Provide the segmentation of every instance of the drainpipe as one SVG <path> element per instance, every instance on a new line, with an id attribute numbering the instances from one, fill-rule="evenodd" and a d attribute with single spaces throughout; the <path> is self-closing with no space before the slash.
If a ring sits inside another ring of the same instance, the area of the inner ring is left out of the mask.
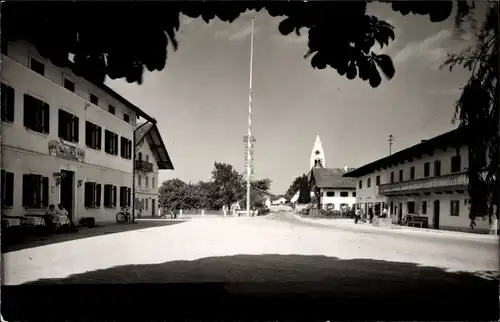
<path id="1" fill-rule="evenodd" d="M 135 167 L 136 151 L 136 131 L 138 130 L 151 121 L 147 120 L 146 122 L 142 124 L 134 130 L 133 134 L 133 148 L 134 146 L 133 153 L 133 176 L 132 185 L 133 183 L 132 192 L 132 223 L 135 223 L 135 183 L 136 171 Z"/>

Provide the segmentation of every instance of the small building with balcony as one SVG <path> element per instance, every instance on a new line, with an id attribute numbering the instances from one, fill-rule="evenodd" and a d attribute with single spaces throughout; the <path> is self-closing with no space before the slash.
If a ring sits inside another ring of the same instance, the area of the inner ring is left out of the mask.
<path id="1" fill-rule="evenodd" d="M 158 127 L 156 123 L 148 122 L 137 125 L 135 133 L 136 150 L 134 163 L 135 177 L 135 207 L 136 211 L 140 211 L 141 216 L 154 217 L 158 215 L 158 205 L 159 193 L 158 188 L 159 184 L 158 179 L 159 170 L 173 170 L 174 168 L 162 138 Z"/>
<path id="2" fill-rule="evenodd" d="M 403 150 L 355 169 L 345 174 L 344 177 L 355 178 L 356 182 L 356 201 L 357 207 L 362 209 L 366 215 L 371 207 L 377 216 L 386 207 L 393 223 L 401 223 L 403 216 L 408 215 L 412 218 L 417 218 L 421 227 L 438 229 L 470 231 L 468 184 L 467 168 L 468 164 L 468 149 L 465 145 L 465 131 L 460 128 L 435 137 Z M 476 232 L 488 232 L 490 227 L 488 218 L 480 217 L 476 219 Z"/>

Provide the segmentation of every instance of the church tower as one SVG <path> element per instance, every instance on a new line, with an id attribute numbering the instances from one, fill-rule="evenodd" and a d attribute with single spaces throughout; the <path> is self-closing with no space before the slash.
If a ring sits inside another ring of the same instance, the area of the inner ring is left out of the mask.
<path id="1" fill-rule="evenodd" d="M 317 134 L 315 142 L 311 153 L 310 160 L 310 169 L 314 167 L 326 167 L 325 157 L 324 152 L 319 134 Z"/>

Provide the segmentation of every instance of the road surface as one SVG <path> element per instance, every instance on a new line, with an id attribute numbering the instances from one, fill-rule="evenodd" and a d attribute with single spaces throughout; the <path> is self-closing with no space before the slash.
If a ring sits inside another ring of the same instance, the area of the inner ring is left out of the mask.
<path id="1" fill-rule="evenodd" d="M 494 304 L 486 295 L 496 294 L 496 303 L 498 307 L 498 284 L 495 280 L 499 264 L 498 243 L 493 240 L 466 239 L 455 236 L 437 236 L 430 234 L 396 234 L 386 229 L 367 231 L 332 227 L 302 222 L 291 214 L 281 213 L 263 217 L 219 218 L 198 219 L 175 225 L 150 228 L 70 241 L 11 252 L 4 255 L 4 285 L 16 285 L 33 282 L 45 284 L 130 283 L 158 283 L 223 282 L 231 293 L 257 293 L 272 296 L 291 294 L 323 296 L 327 294 L 345 297 L 388 297 L 422 294 L 427 298 L 434 295 L 437 301 L 450 300 L 450 295 L 465 294 L 482 306 Z M 238 283 L 250 283 L 259 287 L 230 287 Z"/>

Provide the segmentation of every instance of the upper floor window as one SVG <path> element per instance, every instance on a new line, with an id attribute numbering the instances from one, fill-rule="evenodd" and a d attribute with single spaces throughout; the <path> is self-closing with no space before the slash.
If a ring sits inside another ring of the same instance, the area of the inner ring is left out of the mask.
<path id="1" fill-rule="evenodd" d="M 49 199 L 49 181 L 48 177 L 44 177 L 40 175 L 30 174 L 24 174 L 22 183 L 23 187 L 22 198 L 22 206 L 27 208 L 38 209 L 48 207 Z"/>
<path id="2" fill-rule="evenodd" d="M 146 155 L 146 162 L 149 162 L 149 155 Z"/>
<path id="3" fill-rule="evenodd" d="M 131 159 L 132 157 L 132 141 L 124 137 L 121 137 L 121 154 L 120 152 L 121 157 L 127 159 Z"/>
<path id="4" fill-rule="evenodd" d="M 114 116 L 116 111 L 115 107 L 110 104 L 108 107 L 108 109 L 109 113 L 113 114 Z"/>
<path id="5" fill-rule="evenodd" d="M 142 161 L 142 152 L 139 152 L 138 155 L 138 160 L 141 161 Z"/>
<path id="6" fill-rule="evenodd" d="M 0 91 L 1 97 L 1 120 L 5 122 L 14 122 L 14 114 L 15 110 L 14 106 L 15 98 L 15 89 L 3 83 L 1 83 L 1 87 Z"/>
<path id="7" fill-rule="evenodd" d="M 434 176 L 440 176 L 441 174 L 441 162 L 438 160 L 437 159 L 434 163 Z"/>
<path id="8" fill-rule="evenodd" d="M 101 127 L 88 121 L 86 121 L 86 146 L 93 149 L 100 150 L 101 148 L 101 136 L 102 131 Z"/>
<path id="9" fill-rule="evenodd" d="M 97 95 L 91 93 L 90 96 L 90 102 L 95 105 L 98 106 L 99 99 Z"/>
<path id="10" fill-rule="evenodd" d="M 84 198 L 84 206 L 87 208 L 98 208 L 100 207 L 101 197 L 101 184 L 98 184 L 94 182 L 86 182 L 84 187 L 85 193 Z"/>
<path id="11" fill-rule="evenodd" d="M 394 183 L 394 172 L 392 171 L 390 175 L 390 182 L 393 183 Z"/>
<path id="12" fill-rule="evenodd" d="M 156 188 L 155 183 L 155 179 L 156 178 L 152 177 L 152 187 L 155 188 Z"/>
<path id="13" fill-rule="evenodd" d="M 36 132 L 49 134 L 50 110 L 50 105 L 38 99 L 27 94 L 24 94 L 24 126 L 29 129 Z"/>
<path id="14" fill-rule="evenodd" d="M 367 188 L 370 188 L 371 186 L 371 178 L 368 178 L 367 181 Z"/>
<path id="15" fill-rule="evenodd" d="M 14 173 L 8 172 L 4 170 L 1 170 L 1 205 L 0 203 L 1 208 L 7 207 L 11 207 L 13 206 L 14 194 Z"/>
<path id="16" fill-rule="evenodd" d="M 424 177 L 429 177 L 430 175 L 430 162 L 426 162 L 425 164 L 424 162 Z"/>
<path id="17" fill-rule="evenodd" d="M 456 155 L 451 158 L 451 171 L 452 173 L 456 172 L 460 172 L 461 170 L 461 157 L 460 155 Z"/>
<path id="18" fill-rule="evenodd" d="M 327 191 L 326 194 L 327 197 L 334 197 L 335 196 L 335 192 L 333 191 Z"/>
<path id="19" fill-rule="evenodd" d="M 363 180 L 359 180 L 359 189 L 362 189 L 363 188 L 362 181 Z"/>
<path id="20" fill-rule="evenodd" d="M 75 92 L 75 83 L 65 78 L 64 79 L 64 88 L 65 88 L 73 92 Z"/>
<path id="21" fill-rule="evenodd" d="M 415 178 L 415 166 L 412 166 L 410 169 L 410 180 L 414 180 Z"/>
<path id="22" fill-rule="evenodd" d="M 128 114 L 124 114 L 124 121 L 128 123 L 130 122 L 130 118 Z"/>
<path id="23" fill-rule="evenodd" d="M 45 72 L 45 68 L 44 64 L 35 59 L 31 57 L 30 60 L 30 68 L 37 73 L 44 76 Z"/>
<path id="24" fill-rule="evenodd" d="M 380 175 L 377 175 L 376 178 L 376 186 L 379 186 L 380 184 Z"/>
<path id="25" fill-rule="evenodd" d="M 399 169 L 399 180 L 400 182 L 403 181 L 404 178 L 403 174 L 404 176 L 404 172 L 402 168 L 400 171 Z"/>
<path id="26" fill-rule="evenodd" d="M 108 130 L 105 130 L 105 152 L 113 155 L 117 155 L 118 153 L 118 135 Z"/>
<path id="27" fill-rule="evenodd" d="M 348 197 L 348 192 L 346 191 L 341 191 L 340 193 L 340 197 Z"/>
<path id="28" fill-rule="evenodd" d="M 59 122 L 58 133 L 59 137 L 66 141 L 73 142 L 79 142 L 79 118 L 74 115 L 63 110 L 59 108 Z"/>
<path id="29" fill-rule="evenodd" d="M 356 191 L 352 192 L 352 196 L 355 197 L 356 197 L 356 192 L 354 192 Z"/>
<path id="30" fill-rule="evenodd" d="M 141 186 L 142 184 L 142 177 L 139 173 L 138 178 L 138 186 Z"/>
<path id="31" fill-rule="evenodd" d="M 106 184 L 105 186 L 104 184 L 104 207 L 109 208 L 115 208 L 116 206 L 116 196 L 117 190 L 116 186 L 110 184 Z"/>
<path id="32" fill-rule="evenodd" d="M 145 187 L 147 188 L 149 185 L 149 178 L 146 174 L 145 179 Z"/>

